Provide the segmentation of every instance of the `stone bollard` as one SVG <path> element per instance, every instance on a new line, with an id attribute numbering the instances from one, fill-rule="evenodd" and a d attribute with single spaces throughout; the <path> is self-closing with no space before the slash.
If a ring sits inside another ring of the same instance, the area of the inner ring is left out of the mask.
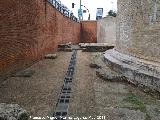
<path id="1" fill-rule="evenodd" d="M 28 120 L 29 119 L 29 115 L 28 115 L 27 111 L 22 108 L 17 104 L 11 104 L 1 103 L 0 106 L 0 120 Z"/>

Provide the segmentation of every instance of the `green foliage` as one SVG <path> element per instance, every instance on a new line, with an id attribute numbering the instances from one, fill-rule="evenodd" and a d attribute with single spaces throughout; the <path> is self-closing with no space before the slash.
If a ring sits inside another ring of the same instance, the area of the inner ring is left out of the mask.
<path id="1" fill-rule="evenodd" d="M 137 107 L 134 109 L 139 110 L 142 112 L 146 114 L 146 119 L 149 120 L 150 120 L 150 117 L 147 112 L 145 104 L 138 99 L 133 93 L 134 92 L 130 91 L 129 92 L 128 98 L 127 96 L 125 99 L 122 100 L 124 101 L 132 104 L 136 106 Z"/>
<path id="2" fill-rule="evenodd" d="M 142 112 L 146 112 L 146 108 L 144 104 L 140 101 L 139 101 L 137 97 L 131 94 L 126 98 L 125 97 L 124 101 L 132 104 L 137 106 L 137 109 L 141 111 Z"/>
<path id="3" fill-rule="evenodd" d="M 117 13 L 115 11 L 111 10 L 108 12 L 109 17 L 110 16 L 116 17 L 117 15 Z"/>

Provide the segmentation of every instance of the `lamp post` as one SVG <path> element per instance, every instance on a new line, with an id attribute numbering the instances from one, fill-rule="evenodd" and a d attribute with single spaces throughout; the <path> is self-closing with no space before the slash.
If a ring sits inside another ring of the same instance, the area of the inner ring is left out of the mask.
<path id="1" fill-rule="evenodd" d="M 86 8 L 89 14 L 88 19 L 89 21 L 90 19 L 90 13 L 87 7 L 83 5 L 82 4 L 81 0 L 80 1 L 80 8 L 78 10 L 78 14 L 79 20 L 83 20 L 83 17 L 82 6 Z M 72 3 L 72 7 L 73 9 L 75 4 L 73 3 Z"/>
<path id="2" fill-rule="evenodd" d="M 79 19 L 80 21 L 83 15 L 82 16 L 83 13 L 82 12 L 81 5 L 82 7 L 81 3 L 82 4 L 81 0 L 80 1 L 80 7 L 78 13 L 79 15 Z"/>
<path id="3" fill-rule="evenodd" d="M 86 6 L 82 5 L 80 5 L 86 8 L 89 14 L 88 19 L 89 21 L 90 19 L 90 14 L 89 10 Z"/>
<path id="4" fill-rule="evenodd" d="M 81 0 L 80 1 L 80 10 L 82 10 L 81 8 L 82 4 L 81 6 Z"/>

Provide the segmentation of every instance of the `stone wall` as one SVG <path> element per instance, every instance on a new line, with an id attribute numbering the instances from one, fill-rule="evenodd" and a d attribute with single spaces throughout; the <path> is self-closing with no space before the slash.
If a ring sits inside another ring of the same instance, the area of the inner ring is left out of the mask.
<path id="1" fill-rule="evenodd" d="M 107 43 L 109 45 L 115 46 L 116 38 L 116 17 L 114 17 L 108 16 L 104 18 L 97 21 L 97 42 L 100 43 Z"/>
<path id="2" fill-rule="evenodd" d="M 91 21 L 81 21 L 81 42 L 90 43 L 96 43 L 97 41 L 97 21 L 89 20 Z"/>
<path id="3" fill-rule="evenodd" d="M 160 25 L 158 9 L 160 8 L 160 2 L 157 0 L 157 11 L 155 8 L 155 4 L 151 1 L 153 0 L 118 0 L 118 13 L 116 25 L 117 29 L 116 40 L 116 48 L 111 50 L 106 51 L 104 56 L 105 56 L 106 63 L 113 69 L 119 72 L 120 72 L 128 78 L 127 80 L 131 83 L 142 88 L 147 92 L 152 93 L 152 92 L 156 93 L 160 98 Z"/>
<path id="4" fill-rule="evenodd" d="M 157 11 L 157 21 L 153 22 L 152 22 L 151 18 L 153 15 L 153 5 L 152 0 L 118 0 L 118 11 L 120 11 L 118 14 L 117 21 L 118 19 L 117 26 L 117 45 L 116 50 L 120 51 L 123 53 L 144 59 L 160 62 L 160 26 L 159 15 L 159 11 Z M 158 2 L 157 3 L 158 9 L 160 9 Z"/>
<path id="5" fill-rule="evenodd" d="M 0 17 L 0 79 L 6 78 L 10 74 L 22 69 L 26 68 L 26 67 L 31 65 L 35 62 L 41 59 L 45 54 L 56 51 L 57 47 L 59 43 L 67 43 L 65 42 L 80 43 L 80 27 L 81 29 L 80 23 L 75 22 L 64 16 L 58 11 L 49 3 L 45 0 L 0 0 L 0 12 L 1 10 Z"/>

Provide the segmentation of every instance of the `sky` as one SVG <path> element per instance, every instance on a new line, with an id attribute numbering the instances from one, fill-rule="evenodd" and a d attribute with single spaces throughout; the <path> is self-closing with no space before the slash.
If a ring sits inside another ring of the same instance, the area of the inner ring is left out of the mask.
<path id="1" fill-rule="evenodd" d="M 117 0 L 81 0 L 82 1 L 82 5 L 86 6 L 89 10 L 91 15 L 91 20 L 95 20 L 96 18 L 96 14 L 97 8 L 103 8 L 103 17 L 105 17 L 108 13 L 109 10 L 117 11 Z M 66 5 L 69 9 L 70 10 L 73 12 L 76 17 L 78 17 L 78 10 L 80 6 L 80 0 L 64 0 L 60 0 L 62 4 Z M 88 11 L 87 13 L 83 13 L 83 19 L 86 20 L 88 19 L 88 14 L 89 16 Z M 72 3 L 75 3 L 75 7 L 73 9 L 72 7 Z M 82 8 L 83 10 L 87 10 L 83 7 Z"/>

